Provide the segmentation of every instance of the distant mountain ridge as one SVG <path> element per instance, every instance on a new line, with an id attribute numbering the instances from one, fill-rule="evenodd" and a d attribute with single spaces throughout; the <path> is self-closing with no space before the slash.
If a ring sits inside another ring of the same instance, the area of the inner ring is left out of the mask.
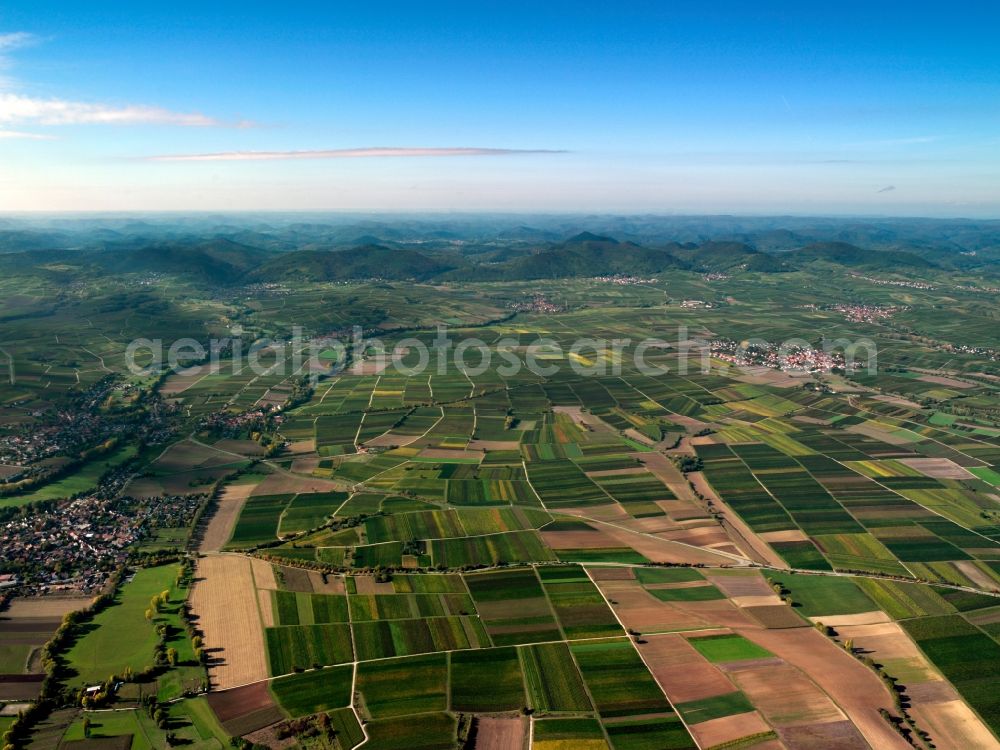
<path id="1" fill-rule="evenodd" d="M 959 252 L 926 239 L 873 248 L 838 239 L 811 241 L 804 232 L 768 228 L 760 233 L 731 233 L 727 238 L 686 241 L 641 242 L 608 233 L 568 228 L 558 235 L 566 239 L 530 240 L 536 229 L 524 224 L 513 226 L 506 236 L 464 237 L 459 230 L 435 230 L 429 222 L 386 227 L 376 222 L 359 222 L 342 229 L 323 224 L 295 223 L 282 227 L 218 224 L 204 237 L 182 222 L 169 231 L 135 220 L 111 227 L 85 223 L 85 229 L 68 232 L 60 226 L 35 232 L 0 222 L 0 269 L 68 278 L 76 274 L 162 274 L 200 284 L 227 285 L 266 282 L 312 282 L 366 279 L 469 282 L 482 281 L 521 281 L 589 277 L 618 274 L 652 276 L 673 271 L 770 274 L 833 266 L 891 273 L 967 270 L 1000 275 L 1000 244 L 993 243 L 992 226 L 979 231 L 978 249 Z M 895 236 L 890 228 L 843 225 L 828 235 L 852 238 L 869 234 L 887 242 Z M 633 218 L 629 228 L 635 232 L 642 222 Z M 551 237 L 554 231 L 536 230 Z"/>
<path id="2" fill-rule="evenodd" d="M 373 278 L 382 278 L 390 280 L 424 280 L 447 271 L 450 267 L 416 251 L 399 248 L 390 248 L 380 245 L 366 245 L 347 250 L 309 250 L 295 251 L 274 256 L 247 275 L 249 281 L 325 281 Z"/>

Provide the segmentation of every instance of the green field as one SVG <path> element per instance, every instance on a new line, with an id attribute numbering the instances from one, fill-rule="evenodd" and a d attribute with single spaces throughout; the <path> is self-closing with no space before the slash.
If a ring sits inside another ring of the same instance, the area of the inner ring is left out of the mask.
<path id="1" fill-rule="evenodd" d="M 995 733 L 1000 732 L 1000 697 L 995 688 L 997 677 L 1000 673 L 1000 644 L 957 614 L 902 621 L 902 625 L 924 653 L 956 688 L 962 696 L 979 714 Z"/>
<path id="2" fill-rule="evenodd" d="M 561 742 L 566 743 L 559 747 L 568 750 L 573 747 L 600 748 L 607 748 L 601 724 L 597 720 L 590 718 L 543 718 L 535 721 L 533 726 L 534 738 L 536 742 Z"/>
<path id="3" fill-rule="evenodd" d="M 674 716 L 654 719 L 648 719 L 610 724 L 604 724 L 615 750 L 687 750 L 697 747 L 678 717 Z"/>
<path id="4" fill-rule="evenodd" d="M 384 719 L 370 722 L 365 726 L 371 746 L 386 750 L 450 750 L 455 746 L 456 720 L 450 713 L 431 713 L 415 717 L 409 716 L 400 718 Z"/>
<path id="5" fill-rule="evenodd" d="M 621 627 L 600 592 L 580 566 L 560 566 L 539 567 L 538 573 L 561 628 L 567 639 L 595 638 L 620 634 Z"/>
<path id="6" fill-rule="evenodd" d="M 245 504 L 231 536 L 228 547 L 240 549 L 250 548 L 275 541 L 278 537 L 278 525 L 282 513 L 292 499 L 291 495 L 268 495 L 249 498 Z"/>
<path id="7" fill-rule="evenodd" d="M 676 704 L 676 709 L 687 724 L 694 724 L 726 716 L 752 711 L 754 707 L 742 692 L 735 692 L 689 702 Z"/>
<path id="8" fill-rule="evenodd" d="M 694 587 L 662 588 L 652 588 L 646 589 L 652 596 L 661 601 L 713 601 L 727 598 L 716 586 L 708 585 Z"/>
<path id="9" fill-rule="evenodd" d="M 571 645 L 571 650 L 579 666 L 598 712 L 602 718 L 607 718 L 666 712 L 670 712 L 670 708 L 662 692 L 629 640 L 616 639 L 594 642 L 579 642 Z"/>
<path id="10" fill-rule="evenodd" d="M 473 651 L 451 653 L 451 691 L 450 704 L 454 710 L 463 711 L 496 712 L 517 710 L 526 705 L 525 693 L 521 666 L 517 650 L 512 647 Z"/>
<path id="11" fill-rule="evenodd" d="M 528 697 L 528 705 L 535 710 L 544 712 L 553 711 L 590 711 L 592 707 L 581 677 L 568 646 L 562 643 L 552 643 L 519 648 L 519 650 Z"/>
<path id="12" fill-rule="evenodd" d="M 368 715 L 376 719 L 412 714 L 420 714 L 448 709 L 449 660 L 445 653 L 361 663 L 359 666 L 357 687 L 361 695 L 361 704 Z"/>
<path id="13" fill-rule="evenodd" d="M 154 625 L 161 622 L 168 624 L 177 635 L 168 644 L 177 648 L 181 659 L 194 658 L 179 615 L 180 606 L 187 592 L 176 587 L 177 565 L 166 565 L 138 570 L 130 581 L 123 584 L 112 605 L 96 615 L 92 621 L 82 626 L 82 635 L 67 653 L 68 668 L 73 672 L 73 683 L 88 685 L 107 680 L 110 674 L 121 674 L 127 667 L 137 674 L 153 666 L 157 638 Z M 165 590 L 169 592 L 169 602 L 151 623 L 145 616 L 151 599 Z"/>
<path id="14" fill-rule="evenodd" d="M 353 667 L 349 665 L 332 667 L 284 676 L 270 682 L 270 689 L 281 708 L 291 717 L 303 716 L 347 706 L 352 702 L 351 690 L 353 677 Z"/>
<path id="15" fill-rule="evenodd" d="M 285 511 L 281 518 L 279 532 L 281 536 L 309 531 L 320 526 L 339 509 L 349 496 L 345 493 L 333 492 L 329 493 L 300 494 L 295 497 Z"/>
<path id="16" fill-rule="evenodd" d="M 385 621 L 355 622 L 351 626 L 358 659 L 363 661 L 398 656 L 405 656 L 439 651 L 478 648 L 489 644 L 489 638 L 476 617 L 435 617 Z"/>
<path id="17" fill-rule="evenodd" d="M 798 612 L 807 617 L 819 617 L 827 615 L 855 614 L 876 609 L 874 602 L 849 578 L 815 575 L 783 573 L 771 577 L 780 583 L 790 592 L 789 596 Z"/>
<path id="18" fill-rule="evenodd" d="M 689 638 L 689 643 L 710 662 L 717 663 L 764 658 L 772 656 L 770 652 L 739 635 L 733 634 L 704 636 Z"/>
<path id="19" fill-rule="evenodd" d="M 352 660 L 350 627 L 346 624 L 312 624 L 267 628 L 265 633 L 271 674 L 277 676 L 288 674 L 294 671 L 314 667 L 341 664 Z"/>

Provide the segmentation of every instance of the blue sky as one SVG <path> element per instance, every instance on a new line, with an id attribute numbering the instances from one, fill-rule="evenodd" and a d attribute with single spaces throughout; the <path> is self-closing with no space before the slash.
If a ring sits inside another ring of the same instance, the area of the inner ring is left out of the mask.
<path id="1" fill-rule="evenodd" d="M 731 213 L 884 214 L 1000 217 L 1000 8 L 990 3 L 830 3 L 630 2 L 608 3 L 211 3 L 92 3 L 7 0 L 0 8 L 0 210 L 500 210 Z"/>

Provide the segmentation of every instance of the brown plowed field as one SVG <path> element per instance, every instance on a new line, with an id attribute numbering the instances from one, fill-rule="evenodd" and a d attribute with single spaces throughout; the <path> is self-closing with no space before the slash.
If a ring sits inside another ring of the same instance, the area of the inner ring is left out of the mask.
<path id="1" fill-rule="evenodd" d="M 826 750 L 868 750 L 869 746 L 853 724 L 845 720 L 812 725 L 800 725 L 779 730 L 779 735 L 790 750 L 815 750 L 819 748 Z M 881 750 L 880 746 L 875 747 Z"/>
<path id="2" fill-rule="evenodd" d="M 1000 747 L 996 740 L 984 724 L 959 697 L 953 687 L 941 677 L 896 622 L 850 626 L 838 628 L 840 640 L 853 639 L 856 648 L 862 649 L 879 663 L 884 665 L 887 672 L 900 680 L 906 687 L 906 693 L 919 726 L 931 732 L 936 747 L 946 750 L 962 750 L 973 747 Z"/>
<path id="3" fill-rule="evenodd" d="M 612 608 L 625 626 L 642 633 L 702 628 L 712 626 L 710 622 L 702 617 L 683 611 L 669 603 L 658 600 L 647 592 L 636 582 L 612 581 L 598 581 L 599 588 L 612 603 Z"/>
<path id="4" fill-rule="evenodd" d="M 272 563 L 262 559 L 251 557 L 250 562 L 256 588 L 261 589 L 275 590 L 279 588 Z"/>
<path id="5" fill-rule="evenodd" d="M 478 727 L 475 745 L 475 750 L 522 750 L 525 743 L 525 721 L 520 718 L 497 718 L 483 717 L 478 720 Z"/>
<path id="6" fill-rule="evenodd" d="M 542 531 L 541 535 L 546 544 L 551 548 L 556 550 L 575 549 L 604 549 L 620 546 L 615 538 L 599 530 L 573 530 L 571 531 Z"/>
<path id="7" fill-rule="evenodd" d="M 252 494 L 256 496 L 267 495 L 323 492 L 335 491 L 343 488 L 343 485 L 335 482 L 321 479 L 292 476 L 287 474 L 275 472 L 271 474 L 256 487 Z"/>
<path id="8" fill-rule="evenodd" d="M 12 620 L 40 618 L 44 619 L 51 618 L 60 620 L 66 614 L 87 607 L 91 602 L 93 598 L 77 596 L 63 597 L 52 596 L 41 598 L 14 598 L 2 614 L 2 620 Z"/>
<path id="9" fill-rule="evenodd" d="M 755 660 L 730 663 L 727 667 L 730 676 L 751 702 L 772 725 L 779 727 L 810 725 L 844 720 L 845 716 L 831 700 L 808 678 L 792 665 L 772 660 Z"/>
<path id="10" fill-rule="evenodd" d="M 628 581 L 636 579 L 631 568 L 612 568 L 588 567 L 587 571 L 594 581 Z"/>
<path id="11" fill-rule="evenodd" d="M 396 592 L 392 582 L 378 582 L 373 575 L 359 575 L 354 577 L 357 594 L 392 594 Z"/>
<path id="12" fill-rule="evenodd" d="M 733 692 L 735 688 L 731 681 L 718 669 L 701 656 L 683 637 L 673 634 L 644 637 L 646 643 L 638 644 L 640 654 L 672 703 L 681 703 Z"/>
<path id="13" fill-rule="evenodd" d="M 222 689 L 240 686 L 268 677 L 266 653 L 256 594 L 249 559 L 238 555 L 210 555 L 199 560 L 196 577 L 190 600 L 199 625 L 205 635 L 204 640 L 210 655 L 209 676 L 214 687 Z"/>
<path id="14" fill-rule="evenodd" d="M 696 724 L 689 728 L 701 747 L 706 748 L 737 740 L 743 737 L 769 731 L 770 727 L 762 718 L 758 712 L 754 711 L 745 713 L 723 717 Z"/>
<path id="15" fill-rule="evenodd" d="M 707 570 L 703 571 L 706 577 L 729 597 L 756 596 L 774 595 L 773 591 L 761 575 L 758 570 L 734 570 Z"/>
<path id="16" fill-rule="evenodd" d="M 317 571 L 309 571 L 309 576 L 313 592 L 322 594 L 339 595 L 345 594 L 346 590 L 344 579 L 341 577 L 333 575 L 328 575 L 325 581 L 321 572 Z"/>
<path id="17" fill-rule="evenodd" d="M 620 544 L 632 548 L 653 562 L 668 563 L 687 563 L 692 564 L 701 563 L 709 565 L 729 564 L 733 562 L 732 558 L 717 554 L 709 549 L 694 547 L 669 540 L 644 535 L 615 527 L 606 526 L 602 528 Z"/>
<path id="18" fill-rule="evenodd" d="M 744 606 L 743 611 L 764 627 L 774 629 L 806 627 L 806 623 L 789 607 L 785 603 L 762 606 Z"/>
<path id="19" fill-rule="evenodd" d="M 222 549 L 230 539 L 234 526 L 247 499 L 254 488 L 252 484 L 228 485 L 217 501 L 217 508 L 205 526 L 199 548 L 201 553 L 216 552 Z"/>
<path id="20" fill-rule="evenodd" d="M 878 707 L 892 707 L 892 700 L 887 690 L 874 673 L 813 628 L 796 628 L 746 631 L 740 633 L 794 665 L 810 676 L 841 708 L 874 748 L 908 748 L 909 746 L 878 713 Z"/>
<path id="21" fill-rule="evenodd" d="M 935 746 L 943 750 L 967 750 L 971 748 L 996 750 L 1000 744 L 984 724 L 961 699 L 931 704 L 915 705 L 910 709 L 918 726 L 929 733 Z"/>
<path id="22" fill-rule="evenodd" d="M 281 720 L 284 716 L 273 700 L 266 682 L 261 682 L 231 690 L 210 693 L 208 697 L 209 704 L 225 730 L 233 736 L 241 736 L 255 731 Z"/>

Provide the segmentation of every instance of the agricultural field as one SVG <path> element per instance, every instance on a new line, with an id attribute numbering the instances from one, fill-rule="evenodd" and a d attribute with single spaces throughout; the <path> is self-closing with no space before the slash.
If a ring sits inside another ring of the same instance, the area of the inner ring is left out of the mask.
<path id="1" fill-rule="evenodd" d="M 449 658 L 447 654 L 439 653 L 428 655 L 384 660 L 365 663 L 359 666 L 357 687 L 361 694 L 360 701 L 363 713 L 373 719 L 389 718 L 395 716 L 443 711 L 448 708 L 449 690 Z"/>
<path id="2" fill-rule="evenodd" d="M 351 690 L 354 669 L 350 664 L 288 675 L 271 681 L 269 687 L 279 706 L 292 717 L 305 716 L 347 706 L 352 702 Z"/>
<path id="3" fill-rule="evenodd" d="M 1000 700 L 994 688 L 995 675 L 1000 668 L 1000 644 L 966 619 L 956 614 L 935 616 L 903 621 L 902 626 L 932 663 L 955 687 L 972 708 L 976 710 L 995 733 L 1000 729 Z"/>
<path id="4" fill-rule="evenodd" d="M 991 328 L 977 318 L 978 292 L 949 288 L 962 309 L 963 331 L 933 312 L 942 301 L 935 290 L 875 284 L 843 273 L 836 293 L 803 271 L 715 279 L 679 267 L 666 282 L 622 284 L 583 278 L 467 282 L 311 282 L 204 302 L 185 286 L 189 308 L 279 336 L 289 320 L 316 320 L 317 334 L 364 322 L 407 368 L 446 321 L 454 335 L 481 337 L 494 359 L 483 369 L 453 362 L 413 375 L 378 360 L 375 345 L 353 351 L 348 366 L 309 383 L 286 374 L 168 374 L 159 386 L 181 427 L 169 443 L 143 453 L 128 445 L 0 505 L 18 506 L 88 493 L 119 466 L 130 467 L 114 496 L 128 516 L 137 497 L 171 507 L 187 496 L 206 503 L 191 524 L 137 521 L 133 576 L 122 582 L 109 606 L 83 622 L 65 649 L 60 683 L 73 690 L 154 668 L 146 680 L 127 681 L 107 703 L 116 712 L 74 711 L 44 725 L 50 748 L 83 741 L 83 715 L 101 747 L 165 747 L 166 731 L 135 705 L 153 693 L 169 714 L 169 731 L 198 750 L 228 746 L 230 737 L 301 750 L 482 747 L 551 750 L 656 750 L 672 748 L 912 747 L 911 740 L 947 750 L 1000 746 L 1000 704 L 994 694 L 1000 655 L 1000 430 L 995 411 L 998 382 L 987 355 L 932 347 L 931 339 L 987 347 Z M 874 336 L 887 370 L 875 376 L 841 368 L 802 373 L 762 364 L 742 368 L 720 342 L 760 336 Z M 35 698 L 42 688 L 42 648 L 67 613 L 90 604 L 90 596 L 47 614 L 24 614 L 39 592 L 0 612 L 0 704 Z M 852 324 L 835 308 L 842 293 L 897 309 L 897 319 L 928 335 L 913 342 L 887 322 Z M 685 327 L 693 341 L 685 368 L 675 341 L 648 348 L 645 359 L 665 368 L 652 374 L 634 365 L 635 343 L 667 327 Z M 554 372 L 506 371 L 501 354 L 522 355 L 544 338 L 535 355 Z M 574 349 L 575 341 L 631 338 L 617 354 Z M 25 393 L 37 407 L 44 390 L 67 387 L 56 371 Z M 153 664 L 161 625 L 178 664 Z M 78 545 L 112 545 L 76 520 Z M 205 651 L 197 655 L 181 614 L 187 606 Z M 187 558 L 195 567 L 192 583 L 177 583 L 178 565 Z M 147 619 L 151 598 L 163 591 L 167 602 Z M 534 304 L 536 294 L 559 302 L 552 311 Z"/>

